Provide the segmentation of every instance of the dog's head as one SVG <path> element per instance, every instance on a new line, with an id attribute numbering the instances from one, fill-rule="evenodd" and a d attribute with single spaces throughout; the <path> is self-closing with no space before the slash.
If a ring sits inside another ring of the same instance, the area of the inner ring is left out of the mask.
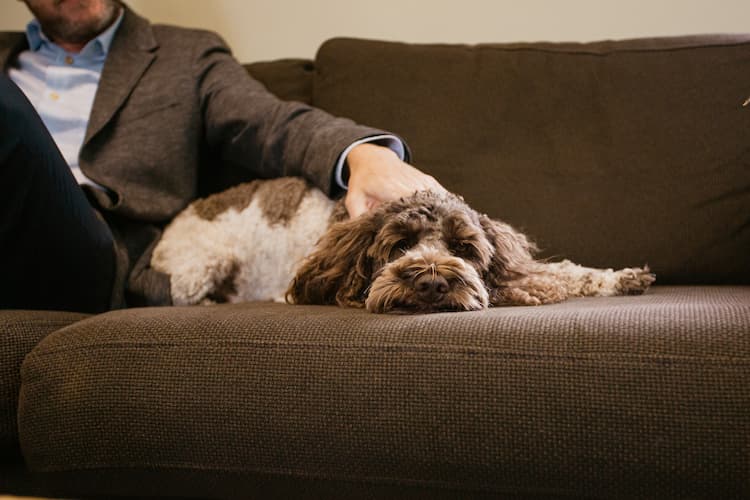
<path id="1" fill-rule="evenodd" d="M 479 310 L 488 307 L 492 290 L 511 279 L 519 277 L 532 258 L 533 245 L 522 235 L 509 226 L 472 210 L 461 198 L 453 194 L 424 191 L 384 205 L 357 218 L 333 224 L 298 271 L 287 293 L 289 302 L 301 304 L 338 304 L 344 306 L 366 307 L 370 312 L 423 312 Z"/>

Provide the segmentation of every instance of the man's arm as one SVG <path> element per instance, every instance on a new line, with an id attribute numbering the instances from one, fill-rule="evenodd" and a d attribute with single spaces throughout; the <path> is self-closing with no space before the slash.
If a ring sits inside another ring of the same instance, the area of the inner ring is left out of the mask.
<path id="1" fill-rule="evenodd" d="M 359 125 L 348 119 L 336 117 L 302 103 L 281 101 L 258 82 L 249 77 L 244 69 L 231 55 L 230 51 L 217 35 L 205 34 L 211 38 L 197 58 L 196 71 L 200 82 L 201 104 L 209 144 L 220 153 L 224 162 L 251 169 L 254 175 L 265 178 L 294 175 L 303 176 L 330 196 L 335 190 L 334 169 L 340 156 L 352 144 L 364 138 L 383 135 L 383 131 Z M 437 181 L 405 163 L 390 149 L 372 144 L 361 144 L 350 150 L 345 158 L 350 172 L 346 205 L 351 216 L 355 216 L 385 201 L 409 194 L 421 189 L 442 189 Z"/>
<path id="2" fill-rule="evenodd" d="M 223 163 L 239 168 L 250 169 L 253 175 L 262 178 L 286 176 L 303 176 L 330 196 L 334 191 L 334 168 L 341 153 L 352 143 L 362 138 L 383 134 L 383 131 L 358 125 L 349 119 L 337 118 L 303 103 L 282 101 L 249 76 L 246 71 L 232 56 L 228 48 L 216 34 L 200 33 L 206 39 L 197 44 L 201 51 L 195 57 L 195 77 L 199 83 L 200 103 L 204 126 L 204 135 L 213 152 L 219 155 Z"/>

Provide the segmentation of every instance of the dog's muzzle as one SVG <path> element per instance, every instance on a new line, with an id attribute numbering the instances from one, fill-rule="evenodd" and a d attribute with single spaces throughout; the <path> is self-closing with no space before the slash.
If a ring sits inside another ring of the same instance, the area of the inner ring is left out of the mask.
<path id="1" fill-rule="evenodd" d="M 365 304 L 368 311 L 376 313 L 404 312 L 408 313 L 481 310 L 488 307 L 489 301 L 487 290 L 476 268 L 462 259 L 451 255 L 443 249 L 420 245 L 384 266 L 372 282 Z"/>

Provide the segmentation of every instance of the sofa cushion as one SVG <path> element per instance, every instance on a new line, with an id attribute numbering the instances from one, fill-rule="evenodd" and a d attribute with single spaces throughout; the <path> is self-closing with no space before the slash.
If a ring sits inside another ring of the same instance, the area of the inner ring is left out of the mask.
<path id="1" fill-rule="evenodd" d="M 750 370 L 750 287 L 657 287 L 645 296 L 581 299 L 537 308 L 501 308 L 478 312 L 406 316 L 369 314 L 363 311 L 330 307 L 249 304 L 208 307 L 139 309 L 112 312 L 82 321 L 47 337 L 25 360 L 19 417 L 22 448 L 31 470 L 44 473 L 118 471 L 123 475 L 157 471 L 197 471 L 244 476 L 248 487 L 276 479 L 291 487 L 317 479 L 362 484 L 538 494 L 551 493 L 581 497 L 736 497 L 748 492 L 748 381 Z M 106 496 L 125 484 L 103 480 L 96 494 Z M 216 496 L 230 493 L 217 485 Z"/>
<path id="2" fill-rule="evenodd" d="M 312 90 L 314 66 L 312 61 L 305 59 L 283 59 L 274 61 L 266 61 L 246 64 L 245 68 L 249 74 L 262 83 L 272 92 L 282 99 L 310 103 L 312 99 Z"/>
<path id="3" fill-rule="evenodd" d="M 20 384 L 20 370 L 23 359 L 39 341 L 50 333 L 86 317 L 86 315 L 76 313 L 45 311 L 0 310 L 0 461 L 18 459 L 18 438 L 16 414 Z"/>
<path id="4" fill-rule="evenodd" d="M 750 96 L 749 36 L 703 36 L 699 37 L 577 44 L 418 45 L 347 39 L 327 41 L 317 53 L 312 103 L 333 113 L 397 133 L 410 143 L 417 166 L 435 175 L 448 188 L 463 195 L 473 207 L 507 221 L 531 235 L 544 250 L 544 255 L 562 257 L 597 267 L 625 267 L 650 263 L 661 283 L 750 283 L 750 105 L 742 106 Z"/>

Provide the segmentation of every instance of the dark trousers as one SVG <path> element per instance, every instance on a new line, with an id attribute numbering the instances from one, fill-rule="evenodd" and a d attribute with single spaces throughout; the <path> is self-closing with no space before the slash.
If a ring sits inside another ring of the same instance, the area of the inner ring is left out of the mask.
<path id="1" fill-rule="evenodd" d="M 115 257 L 112 233 L 90 204 L 37 113 L 21 91 L 7 76 L 0 74 L 0 308 L 65 310 L 88 312 L 100 312 L 109 308 L 115 272 Z"/>

